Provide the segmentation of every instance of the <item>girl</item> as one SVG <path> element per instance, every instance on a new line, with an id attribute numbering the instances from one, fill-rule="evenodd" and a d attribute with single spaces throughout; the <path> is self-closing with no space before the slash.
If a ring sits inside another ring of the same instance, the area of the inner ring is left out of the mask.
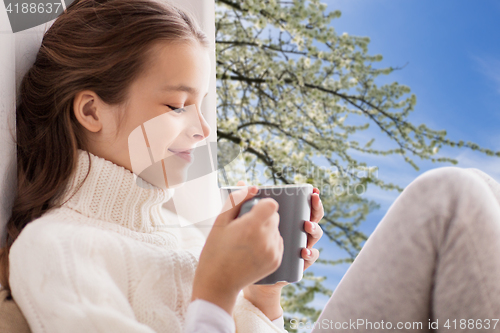
<path id="1" fill-rule="evenodd" d="M 8 226 L 7 244 L 1 254 L 1 285 L 11 292 L 33 332 L 209 332 L 213 331 L 264 332 L 283 332 L 283 319 L 279 299 L 282 283 L 270 287 L 251 285 L 275 270 L 280 264 L 283 246 L 278 230 L 277 202 L 272 199 L 263 200 L 242 218 L 236 219 L 240 204 L 230 209 L 227 202 L 217 219 L 200 256 L 199 251 L 206 241 L 195 228 L 168 228 L 169 213 L 161 205 L 172 197 L 174 185 L 182 182 L 192 161 L 189 152 L 210 134 L 210 129 L 199 109 L 208 89 L 210 74 L 209 45 L 207 39 L 189 15 L 167 3 L 148 0 L 85 0 L 72 3 L 45 34 L 35 62 L 22 80 L 17 111 L 18 191 Z M 131 132 L 159 123 L 163 126 L 157 140 L 150 140 L 149 146 L 162 145 L 152 153 L 161 152 L 167 177 L 164 184 L 150 183 L 132 173 L 136 156 L 129 154 Z M 311 232 L 307 249 L 303 249 L 306 268 L 318 258 L 318 251 L 312 247 L 322 233 L 320 227 L 310 230 L 324 214 L 315 188 L 312 221 L 304 227 Z M 254 186 L 247 191 L 235 191 L 233 200 L 247 200 L 256 193 Z"/>
<path id="2" fill-rule="evenodd" d="M 171 6 L 147 0 L 83 0 L 69 6 L 46 33 L 35 62 L 22 81 L 17 118 L 18 188 L 8 228 L 7 244 L 1 255 L 1 285 L 10 289 L 33 332 L 284 332 L 279 299 L 283 283 L 265 287 L 252 284 L 278 267 L 283 249 L 278 230 L 277 204 L 273 199 L 261 200 L 250 212 L 235 220 L 240 206 L 231 207 L 227 200 L 206 241 L 191 228 L 188 236 L 183 228 L 166 228 L 169 214 L 160 207 L 174 192 L 167 180 L 164 188 L 134 177 L 134 157 L 128 153 L 127 139 L 134 130 L 159 116 L 169 126 L 161 140 L 169 164 L 164 170 L 181 182 L 190 163 L 189 151 L 209 135 L 209 128 L 198 108 L 208 87 L 209 67 L 206 39 L 189 16 Z M 423 332 L 497 330 L 500 310 L 500 223 L 500 185 L 480 171 L 448 167 L 427 171 L 408 186 L 389 209 L 330 298 L 318 321 L 301 326 L 313 328 L 313 332 L 389 330 Z M 302 253 L 306 269 L 318 258 L 318 251 L 312 247 L 323 233 L 317 224 L 324 214 L 317 188 L 314 192 L 311 221 L 304 222 L 309 241 Z M 238 203 L 255 195 L 255 187 L 233 193 Z M 301 327 L 296 321 L 290 326 Z"/>

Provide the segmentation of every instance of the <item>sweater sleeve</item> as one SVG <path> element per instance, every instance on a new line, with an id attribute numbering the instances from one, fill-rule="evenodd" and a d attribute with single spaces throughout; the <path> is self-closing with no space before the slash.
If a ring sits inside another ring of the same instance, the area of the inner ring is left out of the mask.
<path id="1" fill-rule="evenodd" d="M 186 315 L 185 333 L 235 333 L 235 324 L 233 319 L 229 313 L 217 305 L 202 299 L 196 299 L 189 304 Z"/>
<path id="2" fill-rule="evenodd" d="M 64 225 L 51 225 L 41 224 L 34 221 L 25 227 L 11 248 L 9 256 L 10 272 L 9 280 L 13 297 L 26 318 L 33 333 L 51 332 L 56 333 L 118 332 L 123 333 L 154 333 L 153 329 L 137 321 L 125 292 L 128 281 L 126 274 L 111 274 L 110 271 L 119 272 L 126 272 L 126 260 L 119 250 L 119 243 L 113 243 L 113 237 L 106 239 L 107 243 L 98 245 L 103 239 L 97 234 L 82 233 L 70 236 L 68 232 L 62 231 L 62 238 L 60 229 L 64 229 Z M 106 256 L 102 252 L 104 246 L 109 251 Z"/>
<path id="3" fill-rule="evenodd" d="M 283 326 L 278 327 L 277 322 L 283 322 L 279 318 L 274 321 L 272 321 L 258 308 L 243 296 L 243 292 L 239 292 L 233 312 L 233 316 L 236 327 L 236 333 L 253 333 L 257 332 L 264 333 L 288 333 Z"/>
<path id="4" fill-rule="evenodd" d="M 284 319 L 283 315 L 278 318 L 272 321 L 272 323 L 280 329 L 284 328 Z"/>
<path id="5" fill-rule="evenodd" d="M 235 321 L 227 312 L 218 306 L 210 302 L 201 299 L 197 299 L 189 304 L 186 316 L 186 320 L 185 333 L 235 333 Z M 282 315 L 280 317 L 272 321 L 272 324 L 275 325 L 278 330 L 263 330 L 257 332 L 288 332 L 284 330 L 284 319 Z M 250 302 L 250 307 L 251 311 L 261 311 L 256 308 L 252 309 L 253 305 Z M 241 328 L 238 332 L 244 330 L 246 331 L 250 329 L 245 325 L 245 329 Z M 255 326 L 254 320 L 250 318 L 249 322 Z M 244 314 L 244 317 L 249 317 L 248 314 Z"/>
<path id="6" fill-rule="evenodd" d="M 272 321 L 266 316 L 256 307 L 244 297 L 242 292 L 239 293 L 233 312 L 234 323 L 236 324 L 236 333 L 274 332 L 287 333 L 284 327 L 284 320 L 282 316 Z M 198 300 L 191 303 L 188 309 L 191 317 L 188 321 L 187 327 L 189 328 L 188 332 L 211 332 L 216 326 L 218 330 L 214 330 L 214 332 L 226 332 L 226 329 L 233 333 L 234 325 L 231 325 L 224 314 L 228 315 L 224 310 L 209 302 L 205 302 L 205 304 L 195 304 Z M 197 245 L 199 249 L 197 258 L 206 240 L 206 237 L 200 237 L 202 232 L 193 228 L 177 228 L 175 231 L 184 249 L 188 249 Z M 165 209 L 165 214 L 169 215 L 174 214 L 166 209 Z M 175 216 L 174 219 L 183 219 L 183 216 Z M 207 314 L 211 314 L 213 318 L 208 318 Z M 190 223 L 186 220 L 185 225 Z"/>

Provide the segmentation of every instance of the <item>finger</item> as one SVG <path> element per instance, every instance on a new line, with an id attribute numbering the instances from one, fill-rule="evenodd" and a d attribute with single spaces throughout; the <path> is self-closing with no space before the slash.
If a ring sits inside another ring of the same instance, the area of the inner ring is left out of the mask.
<path id="1" fill-rule="evenodd" d="M 219 215 L 213 225 L 225 225 L 236 218 L 240 210 L 241 205 L 246 201 L 253 197 L 257 192 L 258 190 L 256 186 L 249 186 L 251 187 L 240 189 L 242 190 L 231 191 L 227 198 Z"/>
<path id="2" fill-rule="evenodd" d="M 304 270 L 311 266 L 319 257 L 319 250 L 318 250 L 314 248 L 309 249 L 307 248 L 303 248 L 301 252 L 301 255 L 304 260 Z"/>
<path id="3" fill-rule="evenodd" d="M 281 288 L 289 284 L 289 282 L 283 281 L 279 281 L 281 282 L 277 282 L 273 285 L 275 286 L 278 287 L 282 287 Z"/>
<path id="4" fill-rule="evenodd" d="M 279 247 L 280 253 L 282 253 L 283 255 L 284 249 L 284 241 L 281 235 L 279 235 Z"/>
<path id="5" fill-rule="evenodd" d="M 307 247 L 310 248 L 315 245 L 318 240 L 322 237 L 323 233 L 323 231 L 320 225 L 316 222 L 309 221 L 305 221 L 304 224 L 304 230 L 306 231 L 307 235 Z"/>
<path id="6" fill-rule="evenodd" d="M 244 181 L 241 180 L 237 182 L 236 186 L 246 186 L 246 185 L 245 181 Z"/>
<path id="7" fill-rule="evenodd" d="M 272 225 L 279 223 L 279 214 L 277 214 L 278 209 L 279 205 L 277 201 L 271 198 L 264 198 L 259 200 L 259 202 L 253 206 L 249 212 L 241 217 L 243 219 L 248 218 L 249 223 L 258 223 L 265 224 L 267 225 L 270 220 Z M 272 218 L 273 213 L 277 215 L 277 217 Z"/>
<path id="8" fill-rule="evenodd" d="M 243 222 L 249 224 L 254 223 L 258 224 L 258 227 L 262 228 L 264 233 L 268 234 L 274 241 L 277 241 L 281 236 L 279 229 L 280 216 L 277 212 L 273 212 L 265 218 L 265 214 L 258 217 L 254 216 L 249 218 L 253 221 L 251 222 L 247 221 Z"/>
<path id="9" fill-rule="evenodd" d="M 280 238 L 279 227 L 280 217 L 278 213 L 276 212 L 274 212 L 268 220 L 264 223 L 264 227 L 272 229 Z"/>
<path id="10" fill-rule="evenodd" d="M 318 222 L 323 218 L 324 214 L 324 210 L 323 205 L 319 196 L 319 191 L 318 189 L 318 193 L 314 192 L 313 193 L 311 199 L 311 206 L 312 204 L 311 215 L 310 220 L 314 222 Z"/>
<path id="11" fill-rule="evenodd" d="M 283 256 L 284 247 L 284 243 L 283 239 L 279 233 L 278 231 L 278 252 L 281 259 L 280 262 L 281 265 L 282 256 Z"/>

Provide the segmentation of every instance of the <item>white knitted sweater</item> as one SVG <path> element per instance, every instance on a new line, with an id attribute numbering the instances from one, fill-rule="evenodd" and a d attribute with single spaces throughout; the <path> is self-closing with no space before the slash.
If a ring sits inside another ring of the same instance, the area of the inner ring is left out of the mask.
<path id="1" fill-rule="evenodd" d="M 134 176 L 129 170 L 90 153 L 91 164 L 90 173 L 79 190 L 78 185 L 83 181 L 89 168 L 89 156 L 86 151 L 79 150 L 78 168 L 72 176 L 63 202 L 69 199 L 63 206 L 52 210 L 27 225 L 12 246 L 10 254 L 10 283 L 13 297 L 21 309 L 34 333 L 43 332 L 57 333 L 62 332 L 121 332 L 183 332 L 186 310 L 190 302 L 194 274 L 205 239 L 197 228 L 174 225 L 169 218 L 170 212 L 161 206 L 173 196 L 173 190 L 164 190 L 142 181 L 141 186 L 135 184 Z M 286 332 L 277 328 L 261 311 L 239 294 L 233 313 L 237 333 Z"/>

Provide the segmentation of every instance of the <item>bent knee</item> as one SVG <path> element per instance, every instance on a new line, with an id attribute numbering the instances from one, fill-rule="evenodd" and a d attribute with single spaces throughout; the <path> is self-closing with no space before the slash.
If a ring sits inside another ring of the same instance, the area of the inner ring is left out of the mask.
<path id="1" fill-rule="evenodd" d="M 429 170 L 420 175 L 411 183 L 406 187 L 409 189 L 411 188 L 424 190 L 429 195 L 440 197 L 446 196 L 469 195 L 477 195 L 479 192 L 490 191 L 487 185 L 482 178 L 466 169 L 453 166 L 447 166 Z"/>
<path id="2" fill-rule="evenodd" d="M 448 181 L 455 182 L 459 179 L 463 177 L 469 177 L 469 172 L 462 168 L 453 166 L 443 166 L 445 167 L 440 167 L 429 170 L 423 173 L 416 178 L 416 180 L 420 178 L 427 180 L 428 179 L 434 181 Z"/>

